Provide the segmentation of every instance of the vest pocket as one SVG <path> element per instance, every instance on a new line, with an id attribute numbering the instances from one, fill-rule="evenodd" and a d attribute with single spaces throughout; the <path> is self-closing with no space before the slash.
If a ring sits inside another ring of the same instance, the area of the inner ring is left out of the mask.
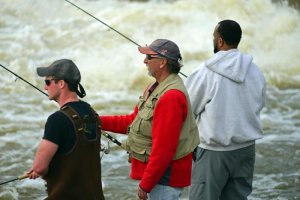
<path id="1" fill-rule="evenodd" d="M 129 149 L 130 149 L 129 153 L 135 158 L 143 162 L 147 162 L 151 151 L 152 143 L 152 122 L 154 110 L 155 103 L 157 99 L 157 98 L 153 97 L 155 98 L 149 99 L 143 104 L 140 104 L 139 111 L 136 117 L 132 123 L 130 127 L 129 134 L 126 144 L 128 148 Z"/>
<path id="2" fill-rule="evenodd" d="M 131 155 L 135 158 L 143 162 L 147 162 L 150 154 L 152 143 L 151 144 L 151 139 L 147 138 L 141 138 L 138 136 L 136 136 L 127 141 L 127 145 L 129 146 Z"/>
<path id="3" fill-rule="evenodd" d="M 152 101 L 147 101 L 144 106 L 140 111 L 139 114 L 140 118 L 142 118 L 144 120 L 152 120 L 154 111 L 154 106 Z"/>

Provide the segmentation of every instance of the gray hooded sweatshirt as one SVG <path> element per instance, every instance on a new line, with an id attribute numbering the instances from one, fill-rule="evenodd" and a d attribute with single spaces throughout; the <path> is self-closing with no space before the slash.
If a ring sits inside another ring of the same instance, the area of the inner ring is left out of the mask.
<path id="1" fill-rule="evenodd" d="M 185 84 L 187 88 L 199 131 L 201 142 L 199 146 L 205 149 L 217 151 L 225 151 L 236 150 L 254 144 L 256 139 L 262 138 L 262 130 L 260 118 L 260 113 L 265 103 L 265 99 L 266 83 L 263 75 L 255 63 L 252 62 L 252 56 L 241 53 L 238 49 L 233 49 L 226 51 L 219 51 L 210 59 L 203 63 L 186 79 Z"/>

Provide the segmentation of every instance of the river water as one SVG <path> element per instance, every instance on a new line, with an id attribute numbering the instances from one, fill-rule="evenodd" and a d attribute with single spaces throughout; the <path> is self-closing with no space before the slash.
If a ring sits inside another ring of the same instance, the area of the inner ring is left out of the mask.
<path id="1" fill-rule="evenodd" d="M 243 37 L 239 49 L 252 55 L 264 73 L 268 84 L 267 95 L 267 103 L 262 113 L 262 119 L 265 137 L 257 142 L 257 155 L 253 191 L 249 199 L 254 200 L 274 199 L 279 200 L 291 200 L 300 199 L 300 55 L 299 47 L 300 33 L 300 12 L 286 3 L 275 3 L 270 0 L 190 0 L 175 1 L 74 0 L 73 2 L 124 34 L 140 45 L 150 44 L 155 38 L 169 38 L 179 45 L 184 59 L 182 72 L 187 75 L 203 61 L 213 55 L 212 33 L 217 22 L 229 18 L 239 22 L 243 30 Z M 65 1 L 59 0 L 46 1 L 42 0 L 1 0 L 0 37 L 0 63 L 42 90 L 44 80 L 36 75 L 36 67 L 45 66 L 59 58 L 70 58 L 78 65 L 82 74 L 82 83 L 88 95 L 83 99 L 93 105 L 99 114 L 125 114 L 131 112 L 144 87 L 152 80 L 147 74 L 142 55 L 138 53 L 137 46 Z M 0 67 L 0 182 L 12 179 L 22 174 L 31 167 L 37 146 L 43 134 L 44 124 L 49 114 L 58 109 L 57 104 L 48 100 L 46 96 Z M 102 177 L 106 199 L 136 199 L 135 191 L 138 182 L 130 180 L 126 153 L 114 144 L 110 144 L 110 153 L 102 157 Z M 46 196 L 43 179 L 33 180 L 25 179 L 0 186 L 0 200 L 40 200 Z M 126 139 L 121 135 L 114 135 L 120 141 Z M 187 189 L 181 199 L 187 199 Z M 103 138 L 101 142 L 107 146 L 107 140 Z"/>

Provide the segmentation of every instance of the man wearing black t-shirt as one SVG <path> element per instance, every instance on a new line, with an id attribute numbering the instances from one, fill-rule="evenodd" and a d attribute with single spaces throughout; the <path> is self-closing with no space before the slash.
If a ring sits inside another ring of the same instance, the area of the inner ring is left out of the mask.
<path id="1" fill-rule="evenodd" d="M 28 173 L 30 178 L 34 179 L 41 176 L 46 182 L 48 196 L 46 200 L 59 199 L 69 200 L 67 199 L 78 200 L 86 199 L 93 200 L 100 200 L 104 199 L 101 180 L 101 167 L 99 154 L 100 152 L 100 124 L 99 117 L 89 104 L 83 101 L 79 100 L 78 96 L 82 98 L 85 96 L 85 91 L 80 83 L 81 77 L 80 73 L 76 65 L 71 60 L 64 59 L 56 61 L 47 67 L 41 67 L 37 68 L 38 75 L 45 78 L 45 89 L 48 93 L 49 99 L 57 102 L 60 106 L 60 110 L 55 112 L 48 117 L 45 127 L 44 135 L 36 153 L 33 166 Z"/>

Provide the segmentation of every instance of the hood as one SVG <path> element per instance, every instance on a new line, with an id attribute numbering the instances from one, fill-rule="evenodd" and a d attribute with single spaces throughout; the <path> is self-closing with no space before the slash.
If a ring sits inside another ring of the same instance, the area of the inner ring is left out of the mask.
<path id="1" fill-rule="evenodd" d="M 251 65 L 253 60 L 252 56 L 246 54 L 242 54 L 238 49 L 231 49 L 233 50 L 224 51 L 220 51 L 216 53 L 213 57 L 205 62 L 205 66 L 211 70 L 227 78 L 239 83 L 243 82 L 247 73 L 248 69 Z"/>

